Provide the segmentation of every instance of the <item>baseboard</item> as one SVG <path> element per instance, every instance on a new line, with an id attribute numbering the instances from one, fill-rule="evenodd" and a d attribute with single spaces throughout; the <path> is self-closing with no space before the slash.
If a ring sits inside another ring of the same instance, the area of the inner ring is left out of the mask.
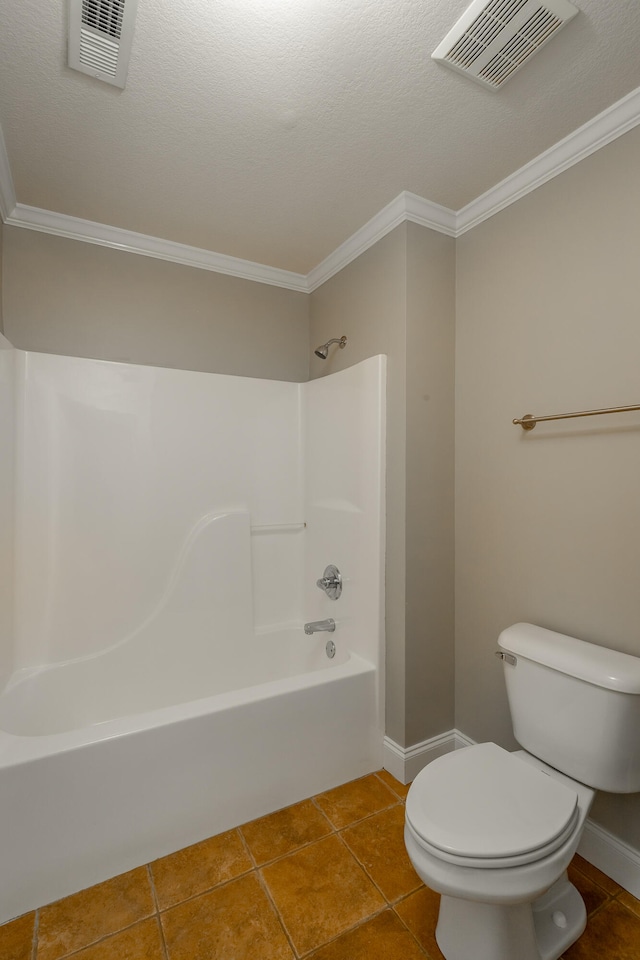
<path id="1" fill-rule="evenodd" d="M 614 880 L 635 897 L 640 899 L 640 852 L 619 839 L 592 820 L 588 820 L 585 827 L 578 849 L 579 854 Z"/>
<path id="2" fill-rule="evenodd" d="M 615 836 L 594 821 L 588 818 L 578 849 L 580 855 L 615 881 L 635 897 L 640 899 L 640 852 Z M 405 784 L 411 782 L 429 762 L 453 750 L 470 745 L 476 742 L 455 728 L 440 735 L 405 748 L 401 747 L 388 737 L 384 738 L 383 765 L 396 779 Z"/>
<path id="3" fill-rule="evenodd" d="M 400 746 L 388 737 L 384 738 L 383 754 L 384 758 L 383 762 L 384 768 L 403 784 L 410 783 L 427 764 L 438 757 L 459 748 L 469 745 L 473 742 L 458 730 L 453 729 L 445 733 L 405 748 Z"/>

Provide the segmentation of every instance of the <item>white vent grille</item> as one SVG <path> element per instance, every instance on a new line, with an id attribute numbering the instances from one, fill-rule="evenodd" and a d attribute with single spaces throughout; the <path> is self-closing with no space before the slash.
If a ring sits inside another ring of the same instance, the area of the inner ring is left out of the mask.
<path id="1" fill-rule="evenodd" d="M 580 11 L 567 0 L 486 0 L 475 0 L 432 54 L 433 58 L 489 88 L 496 90 L 511 76 L 563 26 Z"/>
<path id="2" fill-rule="evenodd" d="M 125 86 L 134 28 L 138 0 L 70 0 L 69 51 L 69 67 L 120 87 Z"/>
<path id="3" fill-rule="evenodd" d="M 118 43 L 82 28 L 79 60 L 82 65 L 87 68 L 87 72 L 93 73 L 97 71 L 106 73 L 112 78 L 116 77 L 118 62 L 119 47 Z"/>
<path id="4" fill-rule="evenodd" d="M 120 39 L 124 12 L 124 0 L 82 0 L 82 20 L 83 24 L 116 39 Z"/>

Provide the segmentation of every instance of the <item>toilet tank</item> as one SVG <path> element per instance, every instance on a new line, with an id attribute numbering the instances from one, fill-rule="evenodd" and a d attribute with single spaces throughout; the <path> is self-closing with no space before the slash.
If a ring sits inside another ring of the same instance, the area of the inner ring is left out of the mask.
<path id="1" fill-rule="evenodd" d="M 640 658 L 615 651 L 527 623 L 517 623 L 500 633 L 498 655 L 502 657 L 515 738 L 525 750 L 574 779 L 593 788 L 615 793 L 640 792 Z"/>

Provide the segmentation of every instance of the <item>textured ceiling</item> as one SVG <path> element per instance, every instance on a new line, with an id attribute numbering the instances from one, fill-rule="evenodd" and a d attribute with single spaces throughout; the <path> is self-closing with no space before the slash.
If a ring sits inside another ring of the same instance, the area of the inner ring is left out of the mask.
<path id="1" fill-rule="evenodd" d="M 140 0 L 127 85 L 123 91 L 66 68 L 67 9 L 64 0 L 0 0 L 0 114 L 18 202 L 302 273 L 306 273 L 403 190 L 457 210 L 640 85 L 640 3 L 636 0 L 575 0 L 582 12 L 498 93 L 488 91 L 432 61 L 430 54 L 469 4 L 463 0 Z"/>

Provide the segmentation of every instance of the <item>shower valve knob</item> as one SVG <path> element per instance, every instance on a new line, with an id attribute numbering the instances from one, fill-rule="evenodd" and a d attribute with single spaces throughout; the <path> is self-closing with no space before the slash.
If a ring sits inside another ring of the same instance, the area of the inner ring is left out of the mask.
<path id="1" fill-rule="evenodd" d="M 330 599 L 336 600 L 340 597 L 342 590 L 342 578 L 339 570 L 335 565 L 331 564 L 325 568 L 323 577 L 316 581 L 316 585 L 325 592 Z"/>

